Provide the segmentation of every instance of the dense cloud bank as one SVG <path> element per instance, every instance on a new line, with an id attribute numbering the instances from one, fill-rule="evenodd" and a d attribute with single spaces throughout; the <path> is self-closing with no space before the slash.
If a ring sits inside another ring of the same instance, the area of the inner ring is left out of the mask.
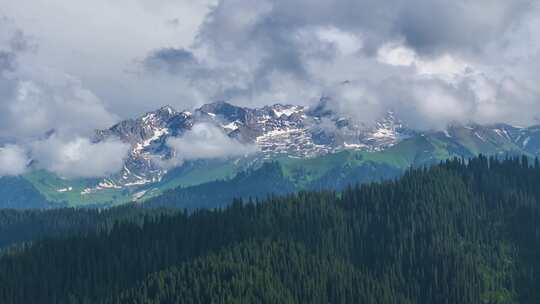
<path id="1" fill-rule="evenodd" d="M 34 62 L 25 57 L 30 53 L 40 51 L 34 44 L 32 38 L 27 36 L 8 19 L 0 19 L 0 139 L 13 143 L 5 146 L 0 151 L 0 175 L 16 175 L 24 173 L 31 160 L 37 161 L 37 165 L 56 173 L 63 177 L 96 177 L 105 175 L 120 169 L 127 152 L 124 144 L 116 143 L 108 143 L 92 144 L 89 138 L 97 128 L 108 127 L 120 118 L 109 112 L 103 102 L 74 76 L 52 69 L 46 65 Z M 56 134 L 60 134 L 65 140 L 59 141 Z"/>
<path id="2" fill-rule="evenodd" d="M 540 93 L 535 84 L 539 78 L 540 55 L 538 26 L 540 22 L 539 4 L 533 1 L 438 1 L 426 0 L 404 1 L 400 0 L 386 1 L 278 1 L 260 0 L 250 1 L 220 1 L 210 13 L 201 27 L 195 43 L 186 49 L 162 48 L 151 52 L 144 61 L 144 67 L 151 76 L 160 71 L 182 82 L 191 83 L 195 90 L 208 93 L 206 99 L 225 99 L 246 105 L 276 102 L 312 103 L 322 95 L 331 97 L 335 108 L 345 113 L 355 113 L 358 119 L 369 123 L 391 108 L 412 126 L 423 129 L 444 128 L 448 123 L 461 122 L 495 123 L 500 122 L 527 125 L 538 123 L 540 111 Z"/>
<path id="3" fill-rule="evenodd" d="M 450 123 L 488 123 L 503 122 L 525 126 L 539 123 L 540 107 L 540 4 L 533 0 L 479 0 L 475 1 L 411 0 L 376 1 L 372 0 L 280 0 L 130 1 L 0 0 L 0 61 L 0 142 L 15 144 L 1 151 L 5 160 L 19 150 L 21 159 L 29 156 L 51 161 L 73 142 L 75 146 L 108 150 L 112 147 L 94 147 L 88 138 L 94 129 L 107 127 L 116 121 L 169 103 L 179 109 L 189 109 L 207 102 L 223 100 L 246 106 L 259 106 L 278 102 L 311 105 L 324 96 L 330 98 L 329 107 L 369 124 L 390 109 L 413 127 L 423 129 L 443 129 Z M 50 130 L 59 134 L 62 142 L 56 151 L 42 155 L 36 151 L 36 146 Z M 101 170 L 87 174 L 66 172 L 60 164 L 51 168 L 69 176 L 98 175 L 108 173 Z M 182 145 L 197 146 L 198 138 L 194 132 L 192 144 L 183 139 Z M 116 164 L 126 155 L 114 152 L 118 156 L 112 161 Z M 189 150 L 177 160 L 189 159 Z M 93 168 L 101 168 L 101 159 Z"/>

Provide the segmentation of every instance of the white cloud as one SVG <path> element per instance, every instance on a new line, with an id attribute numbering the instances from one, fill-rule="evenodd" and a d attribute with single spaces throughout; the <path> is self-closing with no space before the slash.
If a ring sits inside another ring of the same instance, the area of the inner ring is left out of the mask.
<path id="1" fill-rule="evenodd" d="M 81 80 L 71 75 L 53 68 L 44 63 L 35 61 L 30 58 L 38 52 L 32 46 L 33 40 L 20 31 L 9 21 L 0 18 L 0 39 L 0 55 L 5 54 L 3 73 L 0 66 L 0 138 L 23 139 L 42 136 L 47 132 L 51 130 L 73 135 L 90 134 L 97 128 L 108 127 L 119 119 L 116 115 L 110 113 L 104 102 L 85 86 Z"/>
<path id="2" fill-rule="evenodd" d="M 479 1 L 472 3 L 425 0 L 405 1 L 304 1 L 262 1 L 245 4 L 241 1 L 220 1 L 202 25 L 197 43 L 188 48 L 197 58 L 204 75 L 197 78 L 187 69 L 180 69 L 168 76 L 181 83 L 193 82 L 192 89 L 201 92 L 202 99 L 225 99 L 244 106 L 262 105 L 276 102 L 308 104 L 322 95 L 333 97 L 333 108 L 364 122 L 371 122 L 390 109 L 410 125 L 422 128 L 441 128 L 451 122 L 503 122 L 526 125 L 537 123 L 534 117 L 540 116 L 540 92 L 535 85 L 540 76 L 537 67 L 540 57 L 538 30 L 540 7 L 531 0 L 501 1 Z M 264 8 L 245 14 L 253 3 L 264 3 Z M 511 80 L 519 84 L 517 91 L 504 84 Z M 474 84 L 485 77 L 487 85 Z M 346 80 L 350 85 L 342 85 Z"/>
<path id="3" fill-rule="evenodd" d="M 19 174 L 23 172 L 29 159 L 34 160 L 36 165 L 67 178 L 90 177 L 99 177 L 121 170 L 128 149 L 127 145 L 114 141 L 93 144 L 87 137 L 94 133 L 94 129 L 105 128 L 118 121 L 119 117 L 109 112 L 104 102 L 100 99 L 77 78 L 30 58 L 35 55 L 35 50 L 30 48 L 31 39 L 17 29 L 8 20 L 0 19 L 0 25 L 7 25 L 0 28 L 0 53 L 5 55 L 0 72 L 0 139 L 6 139 L 19 145 L 17 146 L 7 146 L 1 151 L 0 174 Z M 42 138 L 51 131 L 55 134 L 47 139 Z"/>
<path id="4" fill-rule="evenodd" d="M 119 141 L 112 140 L 96 143 L 91 142 L 88 138 L 79 137 L 72 139 L 64 139 L 54 135 L 48 139 L 34 142 L 31 144 L 32 158 L 37 162 L 36 166 L 55 173 L 64 178 L 86 178 L 101 177 L 116 173 L 122 169 L 124 161 L 130 146 Z"/>
<path id="5" fill-rule="evenodd" d="M 223 130 L 214 125 L 206 123 L 200 123 L 193 126 L 191 130 L 187 131 L 183 136 L 169 139 L 167 143 L 174 151 L 174 157 L 172 161 L 172 165 L 179 165 L 185 161 L 191 160 L 224 158 L 244 156 L 253 153 L 257 151 L 256 145 L 244 144 L 235 139 L 231 138 L 225 134 Z"/>
<path id="6" fill-rule="evenodd" d="M 446 87 L 439 85 L 434 84 L 427 86 L 418 86 L 414 88 L 414 100 L 418 114 L 419 120 L 415 123 L 411 123 L 421 128 L 432 128 L 441 130 L 447 127 L 448 123 L 468 123 L 471 118 L 468 106 L 460 100 L 458 96 L 453 95 L 449 93 Z M 426 120 L 424 117 L 430 118 Z"/>
<path id="7" fill-rule="evenodd" d="M 5 176 L 10 176 L 19 175 L 25 172 L 27 167 L 28 161 L 25 150 L 18 146 L 14 145 L 7 145 L 0 148 L 0 177 Z"/>
<path id="8" fill-rule="evenodd" d="M 417 60 L 417 56 L 415 51 L 409 48 L 404 46 L 400 43 L 387 43 L 379 48 L 377 55 L 377 59 L 379 62 L 397 66 L 412 66 Z"/>
<path id="9" fill-rule="evenodd" d="M 0 136 L 9 137 L 32 137 L 41 136 L 50 130 L 54 130 L 72 134 L 91 134 L 95 129 L 107 127 L 118 121 L 118 117 L 108 112 L 101 100 L 96 97 L 92 92 L 83 87 L 80 81 L 66 75 L 55 75 L 53 82 L 49 82 L 31 77 L 26 78 L 24 74 L 20 74 L 21 78 L 14 86 L 14 94 L 0 103 L 1 116 L 0 127 Z"/>
<path id="10" fill-rule="evenodd" d="M 85 87 L 107 103 L 107 108 L 117 115 L 129 117 L 157 108 L 164 104 L 171 104 L 181 109 L 191 105 L 191 100 L 182 96 L 182 89 L 178 89 L 173 82 L 159 81 L 148 81 L 131 72 L 135 59 L 143 57 L 153 49 L 164 47 L 186 47 L 192 44 L 198 28 L 215 0 L 117 0 L 113 1 L 107 0 L 86 1 L 82 0 L 0 0 L 0 17 L 5 16 L 11 19 L 21 30 L 34 39 L 39 48 L 36 53 L 28 55 L 25 60 L 33 65 L 45 66 L 80 79 Z"/>
<path id="11" fill-rule="evenodd" d="M 318 36 L 322 42 L 328 42 L 334 44 L 340 52 L 344 55 L 349 55 L 353 54 L 357 52 L 363 47 L 362 40 L 356 35 L 354 33 L 346 32 L 335 27 L 325 27 L 318 30 L 317 33 Z"/>
<path id="12" fill-rule="evenodd" d="M 470 66 L 464 61 L 449 54 L 442 54 L 433 58 L 422 58 L 412 49 L 406 46 L 402 43 L 388 43 L 382 46 L 379 49 L 377 53 L 377 60 L 382 63 L 397 66 L 403 66 L 414 67 L 418 75 L 437 77 L 442 78 L 450 82 L 456 79 L 464 76 Z"/>

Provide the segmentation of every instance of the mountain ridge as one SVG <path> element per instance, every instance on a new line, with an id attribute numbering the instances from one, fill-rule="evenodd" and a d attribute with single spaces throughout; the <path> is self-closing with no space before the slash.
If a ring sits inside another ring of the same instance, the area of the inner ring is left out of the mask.
<path id="1" fill-rule="evenodd" d="M 155 111 L 149 112 L 139 118 L 123 121 L 106 130 L 97 131 L 96 141 L 100 141 L 115 135 L 132 146 L 122 172 L 118 175 L 105 180 L 102 186 L 116 187 L 120 188 L 154 183 L 161 180 L 168 171 L 156 164 L 155 159 L 169 159 L 173 152 L 166 142 L 169 138 L 181 136 L 187 132 L 196 124 L 209 123 L 221 129 L 226 135 L 243 143 L 255 144 L 260 150 L 258 157 L 269 159 L 281 156 L 304 158 L 311 158 L 346 150 L 356 150 L 374 152 L 383 151 L 409 138 L 416 136 L 425 136 L 440 137 L 442 133 L 448 138 L 458 137 L 468 129 L 474 131 L 473 135 L 487 144 L 513 144 L 528 153 L 535 154 L 540 153 L 540 127 L 521 128 L 505 124 L 481 125 L 477 124 L 453 125 L 442 131 L 419 131 L 408 127 L 401 121 L 396 113 L 389 111 L 371 126 L 356 122 L 350 118 L 339 115 L 328 108 L 327 99 L 322 99 L 314 108 L 288 104 L 277 104 L 256 108 L 241 107 L 222 101 L 206 104 L 192 111 L 177 111 L 170 106 L 165 106 Z M 482 149 L 472 149 L 482 153 Z"/>
<path id="2" fill-rule="evenodd" d="M 169 159 L 173 152 L 167 144 L 167 140 L 172 137 L 181 136 L 197 123 L 209 123 L 221 129 L 226 135 L 243 143 L 255 144 L 260 150 L 259 156 L 268 159 L 283 155 L 302 158 L 319 156 L 348 149 L 364 149 L 372 151 L 382 150 L 411 135 L 412 131 L 404 128 L 402 123 L 390 112 L 371 128 L 352 123 L 350 119 L 342 117 L 331 111 L 321 111 L 319 107 L 312 108 L 286 104 L 276 104 L 259 108 L 238 107 L 223 101 L 202 105 L 193 111 L 177 111 L 170 106 L 166 106 L 137 118 L 123 121 L 108 129 L 97 131 L 95 141 L 101 141 L 114 136 L 131 145 L 130 152 L 121 174 L 105 179 L 99 188 L 117 188 L 148 184 L 159 181 L 167 171 L 156 164 L 155 159 Z"/>
<path id="3" fill-rule="evenodd" d="M 379 178 L 396 176 L 408 167 L 426 165 L 453 157 L 473 157 L 479 154 L 489 155 L 522 154 L 533 157 L 540 154 L 540 126 L 516 127 L 505 124 L 482 125 L 478 124 L 459 125 L 455 124 L 442 131 L 422 131 L 412 129 L 399 119 L 399 113 L 389 112 L 373 125 L 362 124 L 331 111 L 327 100 L 322 99 L 320 103 L 312 107 L 278 104 L 257 108 L 239 107 L 223 101 L 204 105 L 191 111 L 178 111 L 170 106 L 165 106 L 135 118 L 122 121 L 107 129 L 96 131 L 93 141 L 98 142 L 114 138 L 130 145 L 130 151 L 121 172 L 101 179 L 68 180 L 60 178 L 49 172 L 31 171 L 23 176 L 51 203 L 47 206 L 112 205 L 151 198 L 177 187 L 191 187 L 219 180 L 228 180 L 247 170 L 257 169 L 266 162 L 278 161 L 285 173 L 298 190 L 343 187 L 348 183 L 365 182 Z M 225 135 L 241 144 L 250 144 L 258 147 L 259 152 L 252 155 L 218 159 L 188 160 L 178 167 L 164 168 L 156 160 L 167 160 L 174 156 L 174 151 L 168 144 L 169 139 L 181 137 L 191 130 L 193 126 L 202 123 L 212 125 Z"/>

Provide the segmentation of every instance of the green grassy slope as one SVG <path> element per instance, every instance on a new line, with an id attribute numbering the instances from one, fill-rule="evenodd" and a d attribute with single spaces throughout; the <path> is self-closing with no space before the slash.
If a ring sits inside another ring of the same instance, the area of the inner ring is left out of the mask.
<path id="1" fill-rule="evenodd" d="M 53 204 L 73 206 L 78 206 L 97 205 L 101 204 L 112 205 L 120 204 L 130 200 L 129 191 L 124 191 L 117 189 L 106 189 L 87 194 L 81 194 L 86 188 L 93 187 L 98 183 L 98 180 L 92 179 L 85 179 L 77 180 L 63 179 L 51 173 L 41 170 L 28 172 L 23 177 L 31 183 L 43 195 Z"/>

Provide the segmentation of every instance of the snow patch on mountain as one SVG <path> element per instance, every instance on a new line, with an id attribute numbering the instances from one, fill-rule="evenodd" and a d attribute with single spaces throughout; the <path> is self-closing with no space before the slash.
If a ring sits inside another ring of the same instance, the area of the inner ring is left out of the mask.
<path id="1" fill-rule="evenodd" d="M 285 106 L 278 104 L 273 107 L 273 111 L 276 117 L 280 117 L 284 115 L 288 117 L 295 113 L 303 112 L 303 108 L 298 106 L 294 106 L 288 105 Z"/>

